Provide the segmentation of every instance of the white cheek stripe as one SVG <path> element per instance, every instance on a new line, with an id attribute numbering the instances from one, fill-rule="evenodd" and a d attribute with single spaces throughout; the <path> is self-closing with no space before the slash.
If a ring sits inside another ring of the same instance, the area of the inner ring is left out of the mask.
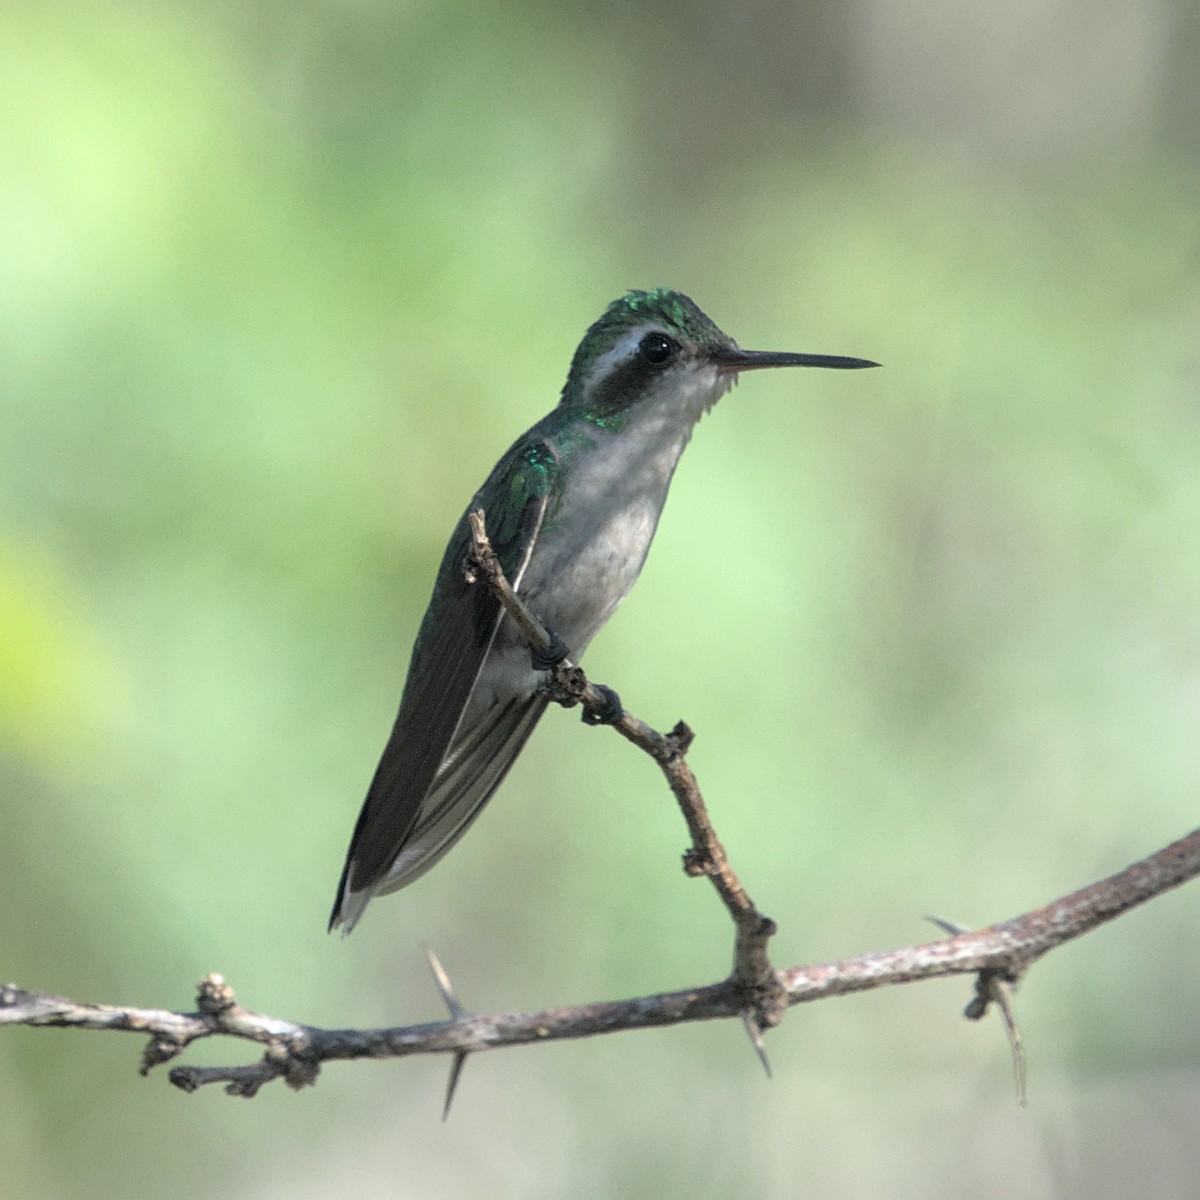
<path id="1" fill-rule="evenodd" d="M 657 322 L 644 322 L 632 328 L 618 340 L 616 344 L 596 360 L 583 382 L 581 394 L 585 401 L 589 400 L 593 387 L 619 365 L 632 359 L 643 336 L 649 332 L 662 332 L 662 325 Z"/>

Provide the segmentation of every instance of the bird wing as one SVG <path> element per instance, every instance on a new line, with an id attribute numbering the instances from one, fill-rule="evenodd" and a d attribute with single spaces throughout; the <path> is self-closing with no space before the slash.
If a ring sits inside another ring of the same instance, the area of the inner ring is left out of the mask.
<path id="1" fill-rule="evenodd" d="M 472 543 L 465 514 L 447 546 L 432 598 L 417 639 L 398 715 L 355 826 L 330 921 L 330 929 L 344 922 L 351 927 L 373 894 L 397 889 L 427 870 L 456 842 L 503 778 L 546 705 L 539 696 L 501 698 L 487 712 L 483 721 L 455 739 L 504 613 L 498 599 L 485 583 L 468 584 L 465 574 Z M 542 525 L 557 470 L 557 459 L 549 444 L 538 441 L 514 445 L 470 505 L 483 508 L 482 496 L 501 498 L 485 515 L 490 541 L 511 584 L 519 585 Z M 388 878 L 401 855 L 405 859 L 400 875 Z"/>

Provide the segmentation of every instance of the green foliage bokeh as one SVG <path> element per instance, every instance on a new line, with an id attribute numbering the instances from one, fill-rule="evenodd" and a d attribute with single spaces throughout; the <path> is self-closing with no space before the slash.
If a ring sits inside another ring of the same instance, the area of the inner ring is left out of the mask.
<path id="1" fill-rule="evenodd" d="M 660 728 L 684 716 L 700 734 L 692 757 L 731 857 L 760 905 L 779 921 L 778 962 L 828 958 L 925 938 L 924 912 L 978 925 L 1027 909 L 1157 848 L 1194 822 L 1200 665 L 1197 124 L 1178 83 L 1197 51 L 1182 4 L 1168 55 L 1141 24 L 1089 32 L 1051 69 L 1036 56 L 1038 20 L 1058 29 L 1065 12 L 955 14 L 940 56 L 921 39 L 924 9 L 900 17 L 873 6 L 444 4 L 157 4 L 13 4 L 0 15 L 0 753 L 2 976 L 83 999 L 184 1008 L 200 975 L 222 970 L 248 1006 L 317 1024 L 399 1024 L 440 1016 L 419 943 L 435 945 L 470 1008 L 526 1009 L 707 982 L 726 972 L 731 936 L 715 899 L 677 869 L 684 831 L 654 770 L 616 740 L 552 711 L 491 808 L 445 864 L 411 890 L 377 904 L 349 942 L 322 934 L 345 842 L 390 721 L 444 536 L 508 441 L 552 406 L 577 338 L 606 302 L 631 285 L 682 288 L 744 345 L 872 356 L 884 372 L 748 378 L 696 431 L 639 588 L 588 655 L 591 671 Z M 472 1059 L 450 1124 L 438 1126 L 444 1062 L 334 1066 L 302 1097 L 274 1088 L 250 1105 L 136 1078 L 134 1040 L 18 1030 L 0 1036 L 0 1195 L 727 1196 L 858 1195 L 1186 1195 L 1200 1163 L 1187 1125 L 1200 1096 L 1193 1014 L 1196 897 L 1184 889 L 1041 964 L 1021 993 L 1034 1108 L 1015 1109 L 1000 1031 L 960 1023 L 961 982 L 796 1010 L 769 1043 L 777 1077 L 769 1085 L 732 1024 L 669 1031 Z M 230 1046 L 197 1048 L 201 1061 L 244 1054 Z"/>

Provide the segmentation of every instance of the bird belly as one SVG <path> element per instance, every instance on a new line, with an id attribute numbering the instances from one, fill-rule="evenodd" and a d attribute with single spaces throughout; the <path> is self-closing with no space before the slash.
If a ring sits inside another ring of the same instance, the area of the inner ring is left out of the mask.
<path id="1" fill-rule="evenodd" d="M 662 503 L 644 497 L 600 519 L 560 522 L 536 547 L 518 590 L 540 620 L 563 640 L 573 657 L 577 658 L 612 615 L 633 586 L 643 566 L 656 528 Z"/>
<path id="2" fill-rule="evenodd" d="M 559 497 L 553 498 L 518 590 L 547 627 L 558 634 L 576 659 L 611 617 L 640 574 L 656 530 L 675 468 L 691 428 L 666 419 L 660 414 L 648 414 L 626 426 L 620 435 L 598 430 L 567 470 Z"/>

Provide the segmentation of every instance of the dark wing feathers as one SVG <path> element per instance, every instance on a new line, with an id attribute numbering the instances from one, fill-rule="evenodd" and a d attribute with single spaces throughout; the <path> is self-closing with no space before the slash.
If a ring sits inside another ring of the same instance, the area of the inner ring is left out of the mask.
<path id="1" fill-rule="evenodd" d="M 535 691 L 527 696 L 513 697 L 495 704 L 467 737 L 452 743 L 450 759 L 435 779 L 420 818 L 402 847 L 400 869 L 393 872 L 376 894 L 383 894 L 403 888 L 430 869 L 457 843 L 504 778 L 546 708 L 546 699 Z"/>
<path id="2" fill-rule="evenodd" d="M 430 828 L 442 808 L 471 784 L 463 774 L 471 769 L 488 776 L 487 763 L 476 754 L 456 753 L 457 787 L 442 786 L 438 778 L 503 615 L 499 602 L 486 584 L 467 584 L 464 574 L 470 547 L 469 527 L 464 514 L 454 532 L 442 562 L 430 606 L 421 625 L 397 717 L 355 827 L 329 927 L 344 919 L 346 895 L 378 885 L 408 842 Z M 519 584 L 541 528 L 558 463 L 552 449 L 542 441 L 513 446 L 471 505 L 482 508 L 485 497 L 497 497 L 491 513 L 485 513 L 489 537 L 510 581 Z M 523 712 L 509 715 L 507 735 L 518 734 L 507 759 L 510 764 L 536 722 Z M 502 778 L 506 765 L 474 804 L 449 843 L 432 847 L 426 867 L 448 849 Z"/>

